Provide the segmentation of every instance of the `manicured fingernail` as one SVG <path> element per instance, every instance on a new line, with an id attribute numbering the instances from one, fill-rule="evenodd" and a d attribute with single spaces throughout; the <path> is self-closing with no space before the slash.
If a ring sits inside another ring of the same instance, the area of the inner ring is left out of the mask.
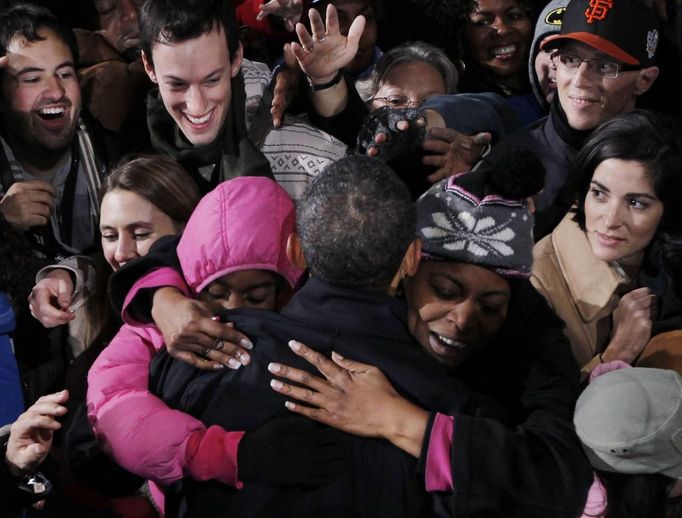
<path id="1" fill-rule="evenodd" d="M 230 358 L 228 362 L 228 366 L 233 369 L 238 369 L 241 367 L 241 363 L 235 359 L 234 358 Z"/>
<path id="2" fill-rule="evenodd" d="M 272 388 L 278 390 L 282 389 L 283 385 L 283 384 L 281 381 L 272 379 L 274 380 L 271 380 L 270 384 Z"/>
<path id="3" fill-rule="evenodd" d="M 297 352 L 301 349 L 301 344 L 298 342 L 294 340 L 290 340 L 288 343 L 289 347 L 293 350 Z"/>
<path id="4" fill-rule="evenodd" d="M 346 359 L 343 356 L 338 353 L 334 351 L 332 351 L 332 357 L 335 357 L 337 359 L 342 360 Z"/>
<path id="5" fill-rule="evenodd" d="M 234 327 L 234 323 L 232 322 L 228 322 L 227 321 L 226 326 L 233 328 Z"/>
<path id="6" fill-rule="evenodd" d="M 280 372 L 281 368 L 281 365 L 277 363 L 269 363 L 268 366 L 268 370 L 273 373 L 277 373 Z"/>
<path id="7" fill-rule="evenodd" d="M 241 364 L 243 365 L 247 365 L 249 362 L 249 356 L 245 353 L 238 353 L 238 358 Z"/>
<path id="8" fill-rule="evenodd" d="M 218 321 L 219 323 L 220 319 L 220 316 L 216 315 L 213 316 L 209 318 L 214 321 Z"/>
<path id="9" fill-rule="evenodd" d="M 290 410 L 294 410 L 296 407 L 296 405 L 292 402 L 287 401 L 286 403 L 285 401 L 285 407 Z"/>
<path id="10" fill-rule="evenodd" d="M 249 350 L 253 348 L 253 345 L 251 341 L 245 338 L 243 339 L 241 339 L 239 343 L 242 348 L 249 349 Z"/>
<path id="11" fill-rule="evenodd" d="M 217 364 L 212 367 L 213 370 L 219 370 L 224 368 L 224 365 L 222 364 Z"/>

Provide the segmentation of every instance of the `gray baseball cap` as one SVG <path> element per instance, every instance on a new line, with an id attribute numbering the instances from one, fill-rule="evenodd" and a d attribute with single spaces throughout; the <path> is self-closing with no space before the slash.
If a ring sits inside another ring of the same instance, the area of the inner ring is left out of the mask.
<path id="1" fill-rule="evenodd" d="M 631 474 L 660 473 L 676 479 L 682 479 L 682 376 L 673 370 L 634 367 L 621 369 L 598 376 L 581 395 L 577 401 L 574 419 L 576 432 L 583 444 L 584 449 L 594 468 L 606 471 Z"/>

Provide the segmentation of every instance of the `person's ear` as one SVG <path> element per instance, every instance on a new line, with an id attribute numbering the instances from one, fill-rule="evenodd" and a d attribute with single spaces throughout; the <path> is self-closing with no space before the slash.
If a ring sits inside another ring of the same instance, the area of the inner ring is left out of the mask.
<path id="1" fill-rule="evenodd" d="M 411 242 L 403 259 L 403 262 L 401 266 L 403 269 L 404 277 L 409 277 L 414 276 L 418 269 L 421 258 L 421 243 L 420 239 L 416 238 Z"/>
<path id="2" fill-rule="evenodd" d="M 404 255 L 401 263 L 390 285 L 389 291 L 390 295 L 395 293 L 403 278 L 413 276 L 417 271 L 421 257 L 421 241 L 418 239 L 414 239 L 410 244 Z"/>
<path id="3" fill-rule="evenodd" d="M 150 79 L 153 83 L 158 84 L 157 78 L 154 69 L 153 65 L 148 60 L 144 50 L 141 51 L 141 56 L 144 68 L 145 71 Z"/>
<path id="4" fill-rule="evenodd" d="M 660 70 L 655 66 L 642 69 L 639 73 L 635 86 L 635 92 L 636 96 L 640 96 L 649 90 L 657 78 Z"/>
<path id="5" fill-rule="evenodd" d="M 243 59 L 243 47 L 241 42 L 239 42 L 236 52 L 232 53 L 230 57 L 231 57 L 231 77 L 234 78 L 239 72 L 241 68 Z"/>
<path id="6" fill-rule="evenodd" d="M 305 270 L 307 267 L 307 262 L 303 252 L 300 238 L 297 233 L 293 233 L 287 238 L 286 250 L 286 254 L 291 264 L 301 270 Z"/>

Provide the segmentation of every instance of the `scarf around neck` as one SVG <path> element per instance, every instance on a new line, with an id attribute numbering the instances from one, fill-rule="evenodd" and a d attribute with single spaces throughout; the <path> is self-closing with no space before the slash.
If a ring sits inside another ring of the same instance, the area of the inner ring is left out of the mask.
<path id="1" fill-rule="evenodd" d="M 568 122 L 567 117 L 559 100 L 559 95 L 556 94 L 551 105 L 550 110 L 552 123 L 557 133 L 561 139 L 575 149 L 579 150 L 583 145 L 592 132 L 591 130 L 577 130 L 571 127 Z"/>

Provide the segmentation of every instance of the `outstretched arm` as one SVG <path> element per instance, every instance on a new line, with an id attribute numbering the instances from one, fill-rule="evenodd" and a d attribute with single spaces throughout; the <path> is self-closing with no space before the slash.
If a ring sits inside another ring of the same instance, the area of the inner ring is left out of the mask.
<path id="1" fill-rule="evenodd" d="M 300 22 L 296 26 L 296 32 L 300 41 L 291 43 L 291 50 L 296 58 L 302 71 L 307 75 L 311 88 L 311 98 L 314 108 L 320 116 L 330 117 L 338 113 L 345 107 L 348 94 L 347 85 L 343 78 L 338 82 L 334 83 L 335 78 L 341 73 L 342 69 L 350 63 L 357 53 L 360 38 L 365 26 L 365 16 L 358 16 L 351 25 L 347 37 L 341 35 L 336 8 L 331 4 L 327 7 L 325 23 L 315 9 L 309 9 L 309 17 L 312 34 Z"/>

